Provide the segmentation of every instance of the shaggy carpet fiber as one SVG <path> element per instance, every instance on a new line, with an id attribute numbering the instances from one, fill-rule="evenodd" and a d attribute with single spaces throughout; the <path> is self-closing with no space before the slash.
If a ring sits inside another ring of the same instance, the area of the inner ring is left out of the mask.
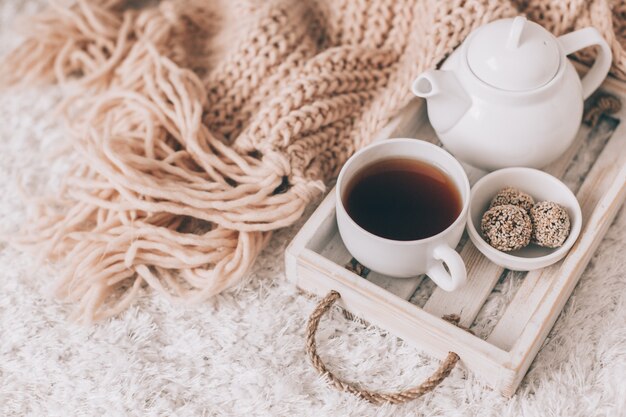
<path id="1" fill-rule="evenodd" d="M 46 286 L 56 274 L 53 265 L 35 270 L 32 258 L 0 244 L 0 416 L 93 416 L 97 415 L 260 416 L 622 416 L 626 415 L 626 259 L 626 210 L 622 209 L 581 279 L 516 395 L 508 400 L 484 386 L 469 373 L 458 367 L 437 390 L 407 405 L 377 407 L 352 396 L 334 391 L 313 370 L 304 354 L 304 326 L 316 302 L 302 295 L 284 279 L 283 251 L 302 223 L 277 233 L 244 283 L 200 306 L 173 305 L 153 293 L 144 292 L 136 304 L 116 318 L 88 327 L 69 321 L 70 307 L 48 297 Z M 27 218 L 23 198 L 52 191 L 71 160 L 63 130 L 52 111 L 61 94 L 55 87 L 38 87 L 23 91 L 0 92 L 0 228 L 13 231 Z M 335 311 L 323 321 L 319 335 L 320 353 L 341 376 L 385 391 L 417 385 L 438 363 L 381 329 L 347 320 Z M 17 13 L 31 13 L 42 5 L 38 2 L 0 1 L 0 56 L 20 40 L 9 29 Z M 500 282 L 491 303 L 494 307 L 510 298 L 516 287 L 515 282 Z M 488 305 L 481 318 L 491 313 Z"/>

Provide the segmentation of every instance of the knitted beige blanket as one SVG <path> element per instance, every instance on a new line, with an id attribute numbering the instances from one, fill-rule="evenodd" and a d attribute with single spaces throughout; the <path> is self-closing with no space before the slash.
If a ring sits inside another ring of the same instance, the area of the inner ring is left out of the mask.
<path id="1" fill-rule="evenodd" d="M 52 0 L 50 8 L 18 26 L 25 29 L 23 43 L 6 58 L 0 68 L 0 83 L 6 85 L 51 82 L 62 84 L 67 96 L 59 108 L 73 141 L 73 151 L 80 155 L 53 197 L 32 202 L 37 211 L 13 243 L 55 262 L 61 271 L 56 288 L 59 297 L 77 302 L 77 318 L 90 321 L 114 315 L 129 305 L 141 288 L 147 285 L 171 299 L 198 303 L 240 281 L 275 229 L 294 223 L 354 150 L 367 144 L 373 134 L 411 100 L 410 83 L 420 72 L 441 62 L 474 28 L 495 19 L 524 13 L 558 35 L 590 24 L 598 28 L 611 45 L 614 56 L 613 75 L 626 79 L 626 2 L 599 0 L 450 0 L 335 0 L 299 1 L 279 0 L 167 1 L 79 0 L 66 4 Z M 585 62 L 593 58 L 591 50 L 577 57 Z"/>

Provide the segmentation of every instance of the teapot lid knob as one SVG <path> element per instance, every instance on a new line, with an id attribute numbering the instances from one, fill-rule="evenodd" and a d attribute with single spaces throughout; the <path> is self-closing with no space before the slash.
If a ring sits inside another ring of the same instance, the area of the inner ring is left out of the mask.
<path id="1" fill-rule="evenodd" d="M 525 24 L 527 20 L 525 16 L 519 16 L 514 19 L 510 30 L 506 47 L 508 49 L 516 49 L 519 45 L 520 41 Z"/>
<path id="2" fill-rule="evenodd" d="M 544 28 L 522 16 L 518 16 L 514 19 L 500 19 L 478 28 L 468 37 L 467 62 L 473 74 L 484 82 L 501 90 L 517 92 L 527 91 L 539 88 L 551 81 L 558 71 L 561 60 L 561 54 L 555 37 Z"/>

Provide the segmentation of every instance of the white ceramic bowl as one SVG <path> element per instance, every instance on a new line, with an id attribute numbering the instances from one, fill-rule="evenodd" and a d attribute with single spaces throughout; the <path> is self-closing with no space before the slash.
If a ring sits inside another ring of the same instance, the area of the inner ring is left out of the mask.
<path id="1" fill-rule="evenodd" d="M 467 225 L 467 229 L 471 240 L 480 252 L 493 262 L 510 270 L 527 271 L 546 267 L 562 259 L 573 245 L 578 237 L 582 226 L 582 215 L 580 206 L 575 196 L 564 183 L 553 176 L 539 170 L 528 168 L 517 167 L 498 170 L 488 174 L 475 183 L 471 190 L 469 213 Z M 553 201 L 565 208 L 569 214 L 571 225 L 570 234 L 562 246 L 558 248 L 546 248 L 531 244 L 519 250 L 510 252 L 502 252 L 492 247 L 484 240 L 480 227 L 482 216 L 487 209 L 492 198 L 503 188 L 509 186 L 513 187 L 525 192 L 533 197 L 536 202 L 545 201 Z"/>

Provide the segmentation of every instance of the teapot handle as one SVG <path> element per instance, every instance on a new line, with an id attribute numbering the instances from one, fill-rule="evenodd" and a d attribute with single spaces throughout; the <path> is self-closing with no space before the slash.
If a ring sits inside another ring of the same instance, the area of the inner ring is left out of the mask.
<path id="1" fill-rule="evenodd" d="M 588 98 L 600 85 L 607 75 L 611 66 L 612 60 L 612 53 L 608 44 L 601 35 L 598 30 L 592 27 L 588 27 L 560 36 L 558 39 L 566 55 L 567 55 L 587 47 L 595 45 L 599 47 L 598 53 L 595 62 L 588 72 L 581 80 L 583 96 L 584 99 Z"/>

